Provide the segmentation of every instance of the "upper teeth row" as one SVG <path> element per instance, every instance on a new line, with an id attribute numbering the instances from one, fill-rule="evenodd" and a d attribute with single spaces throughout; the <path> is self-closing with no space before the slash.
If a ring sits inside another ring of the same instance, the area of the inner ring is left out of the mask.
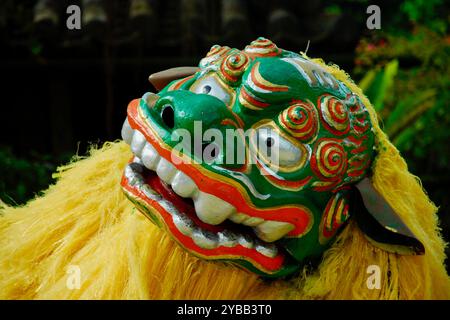
<path id="1" fill-rule="evenodd" d="M 132 163 L 126 166 L 125 175 L 129 184 L 143 192 L 149 199 L 156 201 L 170 213 L 174 223 L 179 231 L 186 236 L 189 236 L 200 247 L 206 249 L 213 249 L 220 246 L 227 247 L 233 247 L 240 245 L 249 249 L 253 249 L 266 256 L 272 258 L 276 257 L 278 253 L 278 249 L 274 244 L 264 243 L 245 234 L 238 234 L 232 231 L 224 230 L 217 233 L 213 233 L 202 229 L 196 226 L 194 222 L 184 213 L 180 213 L 174 205 L 165 199 L 148 185 L 144 181 L 142 174 L 142 162 L 139 158 L 135 157 Z"/>
<path id="2" fill-rule="evenodd" d="M 160 179 L 172 187 L 175 193 L 186 198 L 192 198 L 194 203 L 196 214 L 203 222 L 214 225 L 219 224 L 228 219 L 234 222 L 252 227 L 257 236 L 261 239 L 267 242 L 272 242 L 281 238 L 294 229 L 293 225 L 285 222 L 271 221 L 267 221 L 258 217 L 252 217 L 241 212 L 237 212 L 236 208 L 229 203 L 211 194 L 201 191 L 192 179 L 182 172 L 176 169 L 172 163 L 161 157 L 152 145 L 148 143 L 142 133 L 131 128 L 126 118 L 122 130 L 122 137 L 125 142 L 130 144 L 133 154 L 139 158 L 145 167 L 156 172 Z"/>

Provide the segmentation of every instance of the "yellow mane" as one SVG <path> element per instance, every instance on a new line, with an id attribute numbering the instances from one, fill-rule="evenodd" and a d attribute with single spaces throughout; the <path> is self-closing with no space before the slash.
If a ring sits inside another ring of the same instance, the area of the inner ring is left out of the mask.
<path id="1" fill-rule="evenodd" d="M 58 181 L 39 197 L 20 207 L 3 206 L 0 210 L 0 298 L 5 299 L 244 299 L 324 298 L 339 299 L 409 299 L 450 298 L 450 281 L 444 266 L 444 243 L 439 233 L 435 208 L 421 187 L 419 179 L 408 172 L 406 163 L 378 125 L 375 111 L 367 99 L 345 73 L 335 66 L 328 66 L 318 60 L 313 60 L 319 63 L 360 97 L 370 112 L 377 139 L 378 156 L 373 166 L 373 183 L 424 245 L 427 253 L 423 256 L 401 256 L 373 247 L 354 224 L 350 223 L 338 237 L 334 245 L 326 252 L 318 269 L 305 272 L 292 280 L 265 281 L 252 274 L 226 263 L 201 261 L 187 253 L 135 209 L 122 193 L 119 183 L 125 165 L 131 156 L 128 146 L 122 142 L 107 143 L 102 148 L 92 150 L 90 156 L 59 168 L 57 175 Z M 369 289 L 367 267 L 377 264 L 381 273 L 381 289 Z M 70 271 L 74 266 L 80 271 L 80 288 L 74 288 L 69 285 Z"/>

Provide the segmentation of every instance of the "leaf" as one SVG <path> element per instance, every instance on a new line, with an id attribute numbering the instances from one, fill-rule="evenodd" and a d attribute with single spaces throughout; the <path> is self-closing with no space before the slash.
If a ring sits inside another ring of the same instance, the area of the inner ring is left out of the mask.
<path id="1" fill-rule="evenodd" d="M 362 91 L 366 93 L 368 89 L 372 84 L 375 79 L 377 73 L 375 69 L 371 69 L 373 70 L 369 70 L 361 80 L 358 85 L 361 89 Z"/>
<path id="2" fill-rule="evenodd" d="M 392 60 L 380 71 L 373 69 L 368 72 L 360 82 L 360 86 L 369 99 L 372 103 L 377 112 L 379 112 L 383 109 L 386 98 L 389 91 L 392 87 L 398 70 L 398 60 Z"/>
<path id="3" fill-rule="evenodd" d="M 412 126 L 413 124 L 422 114 L 435 105 L 435 97 L 437 93 L 435 89 L 427 89 L 398 103 L 391 113 L 390 113 L 385 122 L 385 130 L 391 139 L 393 139 L 401 133 L 405 129 Z"/>
<path id="4" fill-rule="evenodd" d="M 398 68 L 398 60 L 393 60 L 386 65 L 383 71 L 382 78 L 377 94 L 372 102 L 374 106 L 377 111 L 381 111 L 383 108 L 386 96 L 388 92 L 392 87 L 394 83 L 394 79 L 397 74 Z"/>
<path id="5" fill-rule="evenodd" d="M 404 130 L 400 132 L 393 142 L 398 149 L 402 151 L 407 150 L 405 149 L 410 149 L 412 144 L 410 142 L 414 140 L 414 136 L 415 136 L 417 132 L 416 128 L 412 127 L 409 127 Z"/>

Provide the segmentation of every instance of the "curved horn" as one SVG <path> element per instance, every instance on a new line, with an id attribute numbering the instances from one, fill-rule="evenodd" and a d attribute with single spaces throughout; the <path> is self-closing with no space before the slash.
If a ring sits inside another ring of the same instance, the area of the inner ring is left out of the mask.
<path id="1" fill-rule="evenodd" d="M 183 78 L 194 74 L 200 69 L 197 67 L 177 67 L 155 73 L 150 75 L 148 79 L 150 83 L 154 86 L 156 90 L 160 91 L 168 84 L 172 81 Z"/>
<path id="2" fill-rule="evenodd" d="M 413 254 L 420 255 L 425 253 L 425 249 L 423 245 L 406 225 L 399 216 L 375 188 L 369 178 L 364 178 L 361 182 L 357 183 L 352 194 L 351 205 L 355 213 L 355 218 L 358 226 L 372 244 L 387 251 L 405 255 Z"/>

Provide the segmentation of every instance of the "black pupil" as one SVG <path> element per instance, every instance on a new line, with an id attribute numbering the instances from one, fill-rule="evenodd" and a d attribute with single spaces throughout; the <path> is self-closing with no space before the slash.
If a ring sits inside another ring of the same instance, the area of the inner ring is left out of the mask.
<path id="1" fill-rule="evenodd" d="M 270 137 L 268 138 L 267 138 L 266 142 L 266 146 L 269 148 L 273 146 L 274 144 L 274 139 Z"/>
<path id="2" fill-rule="evenodd" d="M 163 123 L 168 127 L 172 129 L 174 126 L 174 111 L 172 106 L 168 105 L 166 105 L 165 107 L 164 105 L 161 115 Z"/>
<path id="3" fill-rule="evenodd" d="M 208 94 L 211 90 L 211 86 L 207 85 L 205 85 L 202 90 L 204 94 Z"/>

